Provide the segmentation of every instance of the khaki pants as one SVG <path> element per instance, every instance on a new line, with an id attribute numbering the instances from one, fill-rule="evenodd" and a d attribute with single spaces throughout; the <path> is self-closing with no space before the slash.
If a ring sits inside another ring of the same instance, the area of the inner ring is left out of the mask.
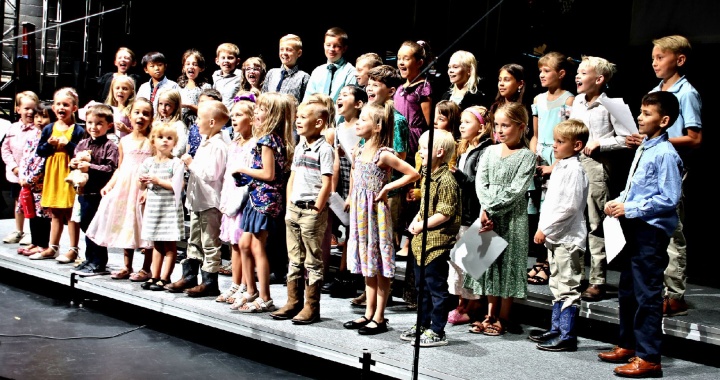
<path id="1" fill-rule="evenodd" d="M 581 261 L 582 252 L 580 247 L 570 244 L 548 244 L 548 261 L 551 274 L 549 280 L 549 285 L 554 297 L 554 302 L 562 302 L 564 308 L 574 304 L 580 306 L 580 291 L 579 293 L 580 282 L 582 278 L 582 267 L 585 265 Z"/>
<path id="2" fill-rule="evenodd" d="M 684 210 L 684 191 L 682 191 L 680 200 L 677 207 L 679 222 L 677 227 L 671 237 L 667 251 L 669 258 L 669 262 L 664 274 L 665 293 L 669 298 L 679 299 L 683 298 L 686 290 L 686 274 L 685 276 L 687 255 L 685 236 L 683 232 Z M 687 171 L 685 171 L 682 181 L 683 189 L 687 176 Z"/>
<path id="3" fill-rule="evenodd" d="M 187 254 L 188 258 L 198 260 L 202 262 L 201 270 L 210 273 L 217 273 L 221 266 L 221 242 L 219 238 L 222 213 L 216 208 L 212 208 L 207 210 L 196 212 L 190 210 L 190 235 L 188 241 Z"/>
<path id="4" fill-rule="evenodd" d="M 286 230 L 287 252 L 289 260 L 287 282 L 304 278 L 303 269 L 307 270 L 309 285 L 323 280 L 323 254 L 322 243 L 326 233 L 328 218 L 328 207 L 324 208 L 320 213 L 312 209 L 303 209 L 290 202 L 285 217 Z"/>
<path id="5" fill-rule="evenodd" d="M 596 160 L 581 153 L 581 163 L 587 175 L 589 182 L 587 205 L 588 239 L 588 245 L 590 256 L 590 266 L 589 283 L 596 285 L 606 284 L 606 255 L 604 243 L 604 232 L 602 228 L 602 224 L 604 217 L 604 208 L 605 204 L 609 199 L 609 188 L 610 166 L 607 160 Z"/>

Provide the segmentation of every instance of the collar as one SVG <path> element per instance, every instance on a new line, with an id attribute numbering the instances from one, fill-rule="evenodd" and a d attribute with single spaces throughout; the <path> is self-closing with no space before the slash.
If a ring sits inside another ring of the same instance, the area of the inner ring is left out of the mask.
<path id="1" fill-rule="evenodd" d="M 91 136 L 89 139 L 89 145 L 103 145 L 107 140 L 108 142 L 107 134 L 103 135 L 93 139 Z"/>
<path id="2" fill-rule="evenodd" d="M 284 70 L 285 70 L 287 76 L 289 76 L 297 72 L 299 69 L 299 68 L 297 64 L 292 68 L 287 68 L 285 65 L 281 66 L 281 74 L 283 69 Z"/>
<path id="3" fill-rule="evenodd" d="M 430 177 L 432 182 L 435 182 L 443 175 L 449 170 L 448 166 L 446 163 L 442 163 L 434 172 L 433 171 Z M 427 175 L 427 170 L 428 170 L 426 166 L 423 166 L 422 171 L 422 173 L 423 177 Z"/>
<path id="4" fill-rule="evenodd" d="M 667 90 L 667 91 L 676 94 L 678 93 L 684 84 L 688 82 L 685 76 L 684 75 Z M 662 88 L 663 82 L 661 81 L 656 88 L 659 90 Z"/>
<path id="5" fill-rule="evenodd" d="M 338 69 L 345 65 L 346 61 L 344 57 L 342 57 L 337 60 L 338 61 L 332 62 L 327 62 L 328 65 L 332 64 L 333 65 Z"/>
<path id="6" fill-rule="evenodd" d="M 302 150 L 307 151 L 311 150 L 315 152 L 319 150 L 321 144 L 325 142 L 325 136 L 321 134 L 315 142 L 310 145 L 308 145 L 307 140 L 303 139 Z"/>
<path id="7" fill-rule="evenodd" d="M 588 103 L 588 101 L 585 95 L 586 94 L 582 94 L 582 97 L 579 102 L 580 104 L 585 106 L 588 110 L 596 107 L 602 104 L 602 100 L 606 98 L 608 98 L 607 97 L 606 93 L 602 92 L 594 102 L 590 103 Z"/>
<path id="8" fill-rule="evenodd" d="M 556 165 L 559 167 L 564 167 L 568 165 L 573 161 L 575 161 L 579 162 L 580 153 L 574 155 L 561 160 L 556 161 Z"/>
<path id="9" fill-rule="evenodd" d="M 641 146 L 646 150 L 656 146 L 663 142 L 668 141 L 669 137 L 666 131 L 659 136 L 651 139 L 644 138 L 646 139 L 642 142 Z"/>

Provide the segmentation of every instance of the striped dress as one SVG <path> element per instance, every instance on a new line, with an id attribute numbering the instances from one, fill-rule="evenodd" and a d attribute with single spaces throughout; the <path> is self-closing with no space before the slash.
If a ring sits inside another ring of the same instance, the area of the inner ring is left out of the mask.
<path id="1" fill-rule="evenodd" d="M 147 174 L 157 177 L 162 180 L 169 180 L 174 185 L 172 190 L 163 188 L 157 185 L 148 185 L 146 202 L 144 211 L 141 238 L 148 241 L 182 241 L 185 237 L 183 210 L 180 198 L 183 184 L 184 166 L 183 162 L 176 157 L 163 162 L 156 162 L 156 157 L 150 157 L 144 160 L 140 168 L 140 175 Z"/>

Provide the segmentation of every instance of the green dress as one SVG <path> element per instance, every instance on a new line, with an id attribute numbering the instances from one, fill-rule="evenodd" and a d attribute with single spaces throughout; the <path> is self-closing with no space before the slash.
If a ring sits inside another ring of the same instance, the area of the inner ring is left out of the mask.
<path id="1" fill-rule="evenodd" d="M 483 210 L 487 211 L 494 224 L 494 231 L 509 243 L 507 248 L 478 280 L 465 274 L 464 287 L 472 290 L 474 294 L 518 298 L 526 298 L 527 290 L 528 228 L 527 202 L 526 193 L 534 174 L 536 165 L 536 156 L 528 149 L 521 149 L 506 157 L 501 157 L 502 144 L 487 147 L 487 152 L 481 156 L 476 182 L 477 195 Z"/>

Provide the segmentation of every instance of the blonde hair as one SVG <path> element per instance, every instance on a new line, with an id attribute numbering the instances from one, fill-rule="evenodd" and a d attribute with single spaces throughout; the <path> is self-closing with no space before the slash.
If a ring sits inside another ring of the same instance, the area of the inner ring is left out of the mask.
<path id="1" fill-rule="evenodd" d="M 580 65 L 585 67 L 594 69 L 597 75 L 601 75 L 605 78 L 604 83 L 606 83 L 610 81 L 617 70 L 616 65 L 603 58 L 592 56 L 582 56 L 582 60 Z"/>
<path id="2" fill-rule="evenodd" d="M 481 132 L 470 140 L 465 139 L 461 139 L 459 143 L 458 142 L 457 155 L 459 156 L 466 152 L 470 146 L 477 146 L 483 139 L 491 136 L 493 129 L 492 122 L 489 116 L 489 112 L 487 108 L 483 106 L 470 106 L 463 111 L 463 113 L 468 113 L 472 115 L 473 119 L 477 120 L 483 127 Z M 480 120 L 475 113 L 479 114 L 483 120 Z"/>
<path id="3" fill-rule="evenodd" d="M 587 144 L 589 137 L 589 130 L 587 126 L 581 120 L 577 119 L 568 119 L 557 124 L 554 128 L 554 132 L 563 137 L 582 142 L 583 146 Z"/>
<path id="4" fill-rule="evenodd" d="M 217 47 L 216 51 L 216 55 L 219 57 L 220 54 L 224 52 L 225 53 L 231 54 L 235 56 L 237 58 L 239 58 L 240 53 L 240 49 L 239 48 L 236 44 L 230 43 L 222 43 Z"/>
<path id="5" fill-rule="evenodd" d="M 267 92 L 260 95 L 257 101 L 257 107 L 262 107 L 266 109 L 267 115 L 265 119 L 254 131 L 254 137 L 258 138 L 274 133 L 278 135 L 283 139 L 286 146 L 287 164 L 287 168 L 292 162 L 292 156 L 294 152 L 295 140 L 292 132 L 294 125 L 296 109 L 296 100 L 293 95 L 277 93 L 278 92 Z"/>
<path id="6" fill-rule="evenodd" d="M 74 105 L 77 107 L 79 100 L 78 93 L 74 88 L 70 87 L 62 87 L 64 88 L 57 89 L 54 94 L 53 99 L 53 103 L 55 102 L 55 98 L 62 96 L 62 97 L 66 97 L 72 99 Z M 75 123 L 76 121 L 76 112 L 73 112 L 71 116 L 72 118 L 72 122 Z"/>
<path id="7" fill-rule="evenodd" d="M 242 99 L 234 103 L 230 111 L 230 115 L 236 111 L 246 115 L 250 118 L 253 117 L 256 104 L 250 100 Z M 243 137 L 239 133 L 234 136 L 233 141 L 238 141 Z"/>
<path id="8" fill-rule="evenodd" d="M 455 89 L 459 90 L 466 89 L 468 93 L 476 94 L 478 90 L 477 85 L 479 80 L 477 74 L 477 61 L 475 57 L 472 53 L 463 50 L 459 50 L 452 54 L 450 60 L 457 59 L 460 64 L 464 69 L 470 73 L 470 75 L 467 81 L 462 88 L 457 88 L 456 84 L 452 84 L 451 89 Z"/>
<path id="9" fill-rule="evenodd" d="M 178 139 L 178 134 L 177 129 L 170 124 L 160 123 L 152 127 L 150 134 L 150 140 L 152 148 L 152 154 L 155 155 L 157 154 L 157 150 L 154 145 L 155 139 L 162 135 L 165 136 L 172 137 L 174 142 L 173 148 L 177 145 Z"/>
<path id="10" fill-rule="evenodd" d="M 119 107 L 124 115 L 128 117 L 132 105 L 135 99 L 136 94 L 135 87 L 135 83 L 133 79 L 129 76 L 117 76 L 113 78 L 111 83 L 110 90 L 106 99 L 104 103 L 111 106 Z M 117 101 L 114 96 L 114 91 L 115 85 L 120 82 L 124 82 L 130 85 L 131 90 L 132 90 L 130 95 L 128 98 L 125 106 L 121 106 Z"/>
<path id="11" fill-rule="evenodd" d="M 508 119 L 520 126 L 521 137 L 520 140 L 524 147 L 529 147 L 529 142 L 527 137 L 529 116 L 526 107 L 522 103 L 514 102 L 508 102 L 503 104 L 495 111 L 495 115 L 500 112 L 503 112 Z M 492 118 L 496 121 L 496 116 Z"/>
<path id="12" fill-rule="evenodd" d="M 175 108 L 170 116 L 168 120 L 162 120 L 165 122 L 170 123 L 181 120 L 182 112 L 181 106 L 182 102 L 182 97 L 180 93 L 177 89 L 168 89 L 161 91 L 158 95 L 158 99 L 162 99 L 164 97 L 170 102 L 175 103 Z"/>
<path id="13" fill-rule="evenodd" d="M 136 66 L 137 61 L 136 60 L 136 56 L 134 52 L 130 49 L 126 47 L 122 47 L 118 48 L 115 54 L 115 59 L 117 59 L 117 55 L 121 52 L 125 52 L 129 54 L 131 58 L 131 64 L 130 66 L 132 67 Z"/>
<path id="14" fill-rule="evenodd" d="M 429 132 L 433 130 L 433 150 L 443 149 L 444 153 L 442 159 L 442 163 L 445 164 L 449 163 L 455 154 L 456 145 L 454 138 L 450 132 L 438 129 L 434 129 L 423 132 L 418 143 L 421 146 L 427 146 L 429 139 Z"/>
<path id="15" fill-rule="evenodd" d="M 656 39 L 652 41 L 653 45 L 658 47 L 664 51 L 668 50 L 676 54 L 682 54 L 687 57 L 691 53 L 692 49 L 691 45 L 689 41 L 686 37 L 679 35 L 672 35 Z"/>
<path id="16" fill-rule="evenodd" d="M 210 117 L 215 120 L 219 127 L 218 131 L 226 124 L 230 118 L 229 112 L 226 107 L 221 101 L 213 100 L 206 100 L 198 105 L 198 109 L 203 108 L 208 108 L 210 112 Z"/>
<path id="17" fill-rule="evenodd" d="M 330 96 L 320 93 L 315 93 L 308 96 L 303 102 L 300 106 L 304 105 L 318 105 L 320 108 L 316 107 L 316 112 L 321 112 L 321 116 L 326 122 L 326 126 L 328 129 L 335 128 L 335 118 L 336 114 L 335 107 L 333 100 Z"/>
<path id="18" fill-rule="evenodd" d="M 288 34 L 282 37 L 281 36 L 279 43 L 281 44 L 285 42 L 290 44 L 295 50 L 302 50 L 302 41 L 300 37 L 296 35 L 292 34 Z"/>
<path id="19" fill-rule="evenodd" d="M 144 135 L 147 137 L 150 133 L 153 125 L 154 115 L 154 108 L 152 102 L 148 99 L 144 97 L 136 97 L 133 102 L 128 105 L 128 113 L 130 114 L 133 108 L 137 104 L 144 103 L 149 105 L 150 109 L 149 124 L 144 130 Z"/>
<path id="20" fill-rule="evenodd" d="M 393 147 L 394 125 L 394 109 L 392 101 L 388 101 L 383 104 L 373 103 L 369 103 L 364 106 L 361 112 L 367 114 L 373 123 L 380 126 L 380 132 L 374 135 L 369 139 L 376 140 L 377 148 L 384 147 Z"/>
<path id="21" fill-rule="evenodd" d="M 27 90 L 29 91 L 23 91 L 16 94 L 15 99 L 14 109 L 18 110 L 17 109 L 22 101 L 22 100 L 27 98 L 32 101 L 37 105 L 40 101 L 38 95 L 32 91 Z"/>
<path id="22" fill-rule="evenodd" d="M 366 61 L 369 67 L 372 68 L 379 66 L 383 64 L 381 57 L 376 53 L 372 52 L 368 52 L 361 55 L 356 59 L 356 67 L 361 66 L 360 62 Z"/>

